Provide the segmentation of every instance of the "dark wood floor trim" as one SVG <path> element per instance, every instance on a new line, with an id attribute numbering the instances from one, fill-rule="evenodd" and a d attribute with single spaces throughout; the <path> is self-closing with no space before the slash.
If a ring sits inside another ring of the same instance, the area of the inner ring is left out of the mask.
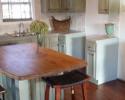
<path id="1" fill-rule="evenodd" d="M 119 81 L 125 83 L 125 80 L 120 79 L 116 79 Z"/>

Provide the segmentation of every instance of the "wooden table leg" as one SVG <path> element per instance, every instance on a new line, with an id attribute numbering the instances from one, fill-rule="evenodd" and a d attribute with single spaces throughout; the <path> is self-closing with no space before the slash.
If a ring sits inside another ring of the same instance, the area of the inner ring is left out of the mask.
<path id="1" fill-rule="evenodd" d="M 71 90 L 72 100 L 75 100 L 75 92 L 74 87 L 71 87 Z"/>
<path id="2" fill-rule="evenodd" d="M 50 85 L 46 84 L 45 96 L 45 100 L 49 100 L 49 95 L 50 89 Z"/>
<path id="3" fill-rule="evenodd" d="M 81 85 L 83 97 L 83 100 L 87 100 L 87 95 L 86 86 L 86 82 L 82 83 Z"/>
<path id="4" fill-rule="evenodd" d="M 61 87 L 60 86 L 56 86 L 55 89 L 55 100 L 60 100 L 61 98 Z"/>

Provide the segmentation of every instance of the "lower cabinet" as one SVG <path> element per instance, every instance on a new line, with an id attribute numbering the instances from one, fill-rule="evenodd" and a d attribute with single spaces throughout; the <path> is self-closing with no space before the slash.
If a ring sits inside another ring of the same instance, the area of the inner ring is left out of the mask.
<path id="1" fill-rule="evenodd" d="M 62 33 L 54 34 L 54 33 L 50 35 L 48 35 L 48 41 L 49 43 L 47 45 L 48 47 L 57 51 L 60 52 L 64 53 L 68 55 L 72 56 L 82 59 L 86 58 L 85 57 L 85 33 L 83 32 L 78 31 L 74 31 L 72 32 L 65 34 L 67 33 L 60 34 Z"/>
<path id="2" fill-rule="evenodd" d="M 76 31 L 72 31 L 68 33 L 55 33 L 51 32 L 46 35 L 45 42 L 45 47 L 48 48 L 55 50 L 59 52 L 62 52 L 69 55 L 77 57 L 83 59 L 85 58 L 85 34 L 84 32 Z M 0 46 L 7 45 L 17 44 L 26 43 L 31 43 L 36 42 L 37 44 L 37 40 L 36 36 L 22 36 L 20 37 L 0 37 Z"/>
<path id="3" fill-rule="evenodd" d="M 50 48 L 54 50 L 58 51 L 58 36 L 60 35 L 56 34 L 48 34 L 46 38 L 46 46 L 44 47 Z"/>
<path id="4" fill-rule="evenodd" d="M 111 81 L 117 79 L 117 75 L 118 61 L 118 39 L 115 37 L 101 37 L 95 36 L 97 37 L 88 38 L 86 42 L 86 58 L 88 65 L 87 70 L 87 74 L 91 76 L 91 82 L 92 82 L 98 85 Z"/>

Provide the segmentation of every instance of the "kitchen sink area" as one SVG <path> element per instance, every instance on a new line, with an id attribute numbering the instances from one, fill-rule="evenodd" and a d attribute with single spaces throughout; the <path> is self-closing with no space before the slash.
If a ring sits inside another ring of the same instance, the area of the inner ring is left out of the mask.
<path id="1" fill-rule="evenodd" d="M 32 42 L 36 42 L 36 38 L 35 35 L 27 34 L 19 36 L 18 36 L 14 34 L 3 34 L 5 35 L 0 35 L 0 45 L 9 45 L 14 44 L 25 43 Z"/>

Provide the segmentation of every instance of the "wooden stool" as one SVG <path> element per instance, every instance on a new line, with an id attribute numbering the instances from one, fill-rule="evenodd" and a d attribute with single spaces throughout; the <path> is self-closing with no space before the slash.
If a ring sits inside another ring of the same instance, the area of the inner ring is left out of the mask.
<path id="1" fill-rule="evenodd" d="M 49 94 L 50 86 L 53 88 L 55 88 L 55 100 L 60 100 L 61 96 L 61 90 L 62 88 L 66 88 L 71 87 L 72 95 L 72 99 L 74 99 L 74 92 L 75 94 L 73 87 L 75 85 L 81 85 L 81 87 L 83 95 L 83 100 L 87 100 L 86 97 L 86 89 L 84 88 L 86 88 L 85 84 L 86 86 L 85 82 L 89 80 L 90 78 L 89 76 L 78 71 L 71 71 L 73 72 L 69 72 L 62 75 L 54 76 L 43 78 L 43 79 L 46 83 L 45 98 L 45 100 L 49 100 Z"/>
<path id="2" fill-rule="evenodd" d="M 1 86 L 0 87 L 0 95 L 2 95 L 2 100 L 5 100 L 5 95 L 4 97 L 5 93 L 5 89 Z M 0 98 L 0 100 L 1 100 L 1 99 Z"/>

